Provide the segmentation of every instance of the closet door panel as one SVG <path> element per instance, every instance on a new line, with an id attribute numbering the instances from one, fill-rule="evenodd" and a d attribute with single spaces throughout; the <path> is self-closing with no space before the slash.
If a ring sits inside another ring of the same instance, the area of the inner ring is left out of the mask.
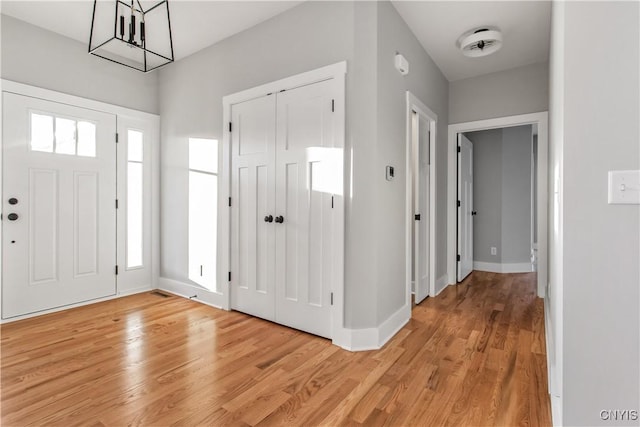
<path id="1" fill-rule="evenodd" d="M 280 323 L 325 337 L 331 337 L 331 319 L 330 315 L 331 293 L 330 282 L 332 267 L 329 250 L 332 236 L 332 183 L 336 179 L 332 176 L 330 167 L 334 154 L 334 115 L 332 108 L 333 81 L 330 80 L 281 92 L 277 95 L 276 215 L 283 216 L 283 222 L 276 225 L 276 263 L 275 267 L 276 311 L 276 321 Z"/>
<path id="2" fill-rule="evenodd" d="M 231 174 L 232 178 L 231 237 L 231 264 L 232 268 L 231 293 L 231 308 L 269 320 L 275 320 L 274 267 L 274 223 L 265 221 L 265 217 L 274 214 L 275 196 L 275 94 L 235 104 L 231 108 L 232 129 L 231 136 Z"/>

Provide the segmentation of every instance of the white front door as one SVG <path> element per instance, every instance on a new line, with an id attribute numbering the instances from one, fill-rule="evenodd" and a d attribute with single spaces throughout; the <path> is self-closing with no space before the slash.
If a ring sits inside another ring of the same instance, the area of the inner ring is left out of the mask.
<path id="1" fill-rule="evenodd" d="M 457 211 L 458 225 L 458 257 L 457 280 L 461 281 L 469 275 L 473 268 L 473 146 L 471 141 L 467 137 L 462 134 L 458 134 L 458 207 Z"/>
<path id="2" fill-rule="evenodd" d="M 341 190 L 340 167 L 336 167 L 335 138 L 335 116 L 332 111 L 333 81 L 331 80 L 277 93 L 276 217 L 278 221 L 275 225 L 276 235 L 276 322 L 331 338 L 331 315 L 332 242 L 334 226 L 332 219 L 332 194 Z"/>
<path id="3" fill-rule="evenodd" d="M 8 318 L 112 295 L 116 293 L 116 146 L 115 142 L 116 120 L 114 115 L 9 93 L 3 93 L 3 180 L 2 221 L 2 318 Z"/>
<path id="4" fill-rule="evenodd" d="M 274 94 L 232 105 L 231 110 L 232 129 L 231 136 L 231 195 L 232 199 L 231 218 L 231 308 L 269 320 L 275 320 L 274 262 L 275 258 L 274 224 L 275 208 L 275 116 L 276 97 Z"/>
<path id="5" fill-rule="evenodd" d="M 417 138 L 416 151 L 416 191 L 415 202 L 416 210 L 414 218 L 415 222 L 415 246 L 414 250 L 415 254 L 414 270 L 415 284 L 415 303 L 418 304 L 428 296 L 429 290 L 429 226 L 430 222 L 429 213 L 429 202 L 430 198 L 429 191 L 430 187 L 429 183 L 430 163 L 429 159 L 430 147 L 429 123 L 427 119 L 419 114 L 415 113 L 414 120 L 415 138 Z"/>

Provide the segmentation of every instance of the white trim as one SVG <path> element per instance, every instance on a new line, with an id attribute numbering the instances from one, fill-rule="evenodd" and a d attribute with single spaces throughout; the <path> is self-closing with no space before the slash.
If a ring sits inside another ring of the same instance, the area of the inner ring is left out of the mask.
<path id="1" fill-rule="evenodd" d="M 473 269 L 479 271 L 498 273 L 524 273 L 533 271 L 532 265 L 530 262 L 526 263 L 495 263 L 475 261 L 473 263 Z"/>
<path id="2" fill-rule="evenodd" d="M 432 296 L 436 296 L 438 295 L 449 285 L 448 280 L 448 276 L 446 273 L 436 280 L 435 287 L 435 294 Z"/>
<path id="3" fill-rule="evenodd" d="M 223 305 L 225 301 L 222 294 L 208 290 L 200 286 L 183 282 L 161 277 L 158 281 L 158 289 L 188 299 L 220 309 L 224 309 Z"/>
<path id="4" fill-rule="evenodd" d="M 550 395 L 551 408 L 552 424 L 554 426 L 563 426 L 562 419 L 562 399 L 558 396 Z"/>
<path id="5" fill-rule="evenodd" d="M 227 125 L 231 120 L 231 109 L 232 105 L 285 89 L 289 89 L 328 80 L 334 80 L 336 95 L 334 110 L 337 118 L 335 131 L 337 148 L 344 151 L 345 143 L 346 116 L 345 87 L 347 68 L 347 61 L 337 63 L 292 76 L 223 97 L 223 135 L 221 149 L 222 168 L 219 177 L 219 206 L 228 208 L 219 210 L 218 220 L 219 240 L 219 262 L 217 288 L 218 294 L 223 296 L 219 307 L 229 310 L 231 306 L 231 294 L 227 275 L 231 268 L 230 252 L 231 244 L 230 209 L 227 202 L 231 194 L 231 149 L 231 134 Z M 337 345 L 347 339 L 349 333 L 344 327 L 344 223 L 345 211 L 344 198 L 349 182 L 345 179 L 343 183 L 344 188 L 342 194 L 334 194 L 334 202 L 333 219 L 335 226 L 332 254 L 333 272 L 332 280 L 333 304 L 331 308 L 332 342 Z"/>
<path id="6" fill-rule="evenodd" d="M 412 291 L 411 280 L 413 252 L 412 247 L 412 231 L 413 213 L 411 209 L 412 198 L 411 191 L 412 186 L 411 165 L 411 150 L 412 140 L 411 133 L 412 109 L 429 121 L 429 157 L 430 161 L 429 180 L 429 277 L 429 296 L 436 296 L 435 268 L 436 204 L 436 172 L 437 164 L 436 160 L 437 130 L 437 115 L 408 90 L 406 96 L 406 145 L 405 168 L 406 172 L 405 195 L 405 273 L 406 295 L 406 304 L 411 305 L 411 297 Z"/>
<path id="7" fill-rule="evenodd" d="M 361 351 L 376 350 L 381 348 L 399 331 L 408 323 L 411 317 L 411 304 L 402 307 L 379 326 L 375 328 L 355 329 L 343 329 L 340 343 L 334 339 L 333 343 L 349 351 Z"/>
<path id="8" fill-rule="evenodd" d="M 223 97 L 223 105 L 228 106 L 263 96 L 269 93 L 274 93 L 281 90 L 286 90 L 344 76 L 347 72 L 347 64 L 345 60 L 337 63 L 275 81 L 228 95 Z"/>
<path id="9" fill-rule="evenodd" d="M 537 217 L 538 225 L 538 274 L 537 293 L 539 297 L 544 297 L 548 276 L 548 261 L 547 257 L 548 245 L 548 215 L 547 211 L 548 201 L 548 112 L 542 112 L 511 116 L 449 125 L 448 130 L 448 174 L 447 187 L 448 191 L 447 204 L 448 210 L 447 223 L 447 268 L 450 283 L 456 283 L 456 216 L 452 213 L 456 212 L 456 160 L 457 156 L 456 147 L 456 135 L 459 133 L 532 124 L 538 124 L 538 213 Z"/>
<path id="10" fill-rule="evenodd" d="M 28 96 L 83 108 L 125 116 L 148 119 L 159 119 L 159 115 L 103 102 L 64 93 L 38 87 L 3 79 L 2 78 L 1 83 L 3 92 L 8 92 Z"/>
<path id="11" fill-rule="evenodd" d="M 2 319 L 0 319 L 0 324 L 10 323 L 15 321 L 22 320 L 39 316 L 63 311 L 90 305 L 129 296 L 154 290 L 154 286 L 149 285 L 121 292 L 106 297 L 89 300 L 67 305 L 62 306 L 18 316 Z"/>

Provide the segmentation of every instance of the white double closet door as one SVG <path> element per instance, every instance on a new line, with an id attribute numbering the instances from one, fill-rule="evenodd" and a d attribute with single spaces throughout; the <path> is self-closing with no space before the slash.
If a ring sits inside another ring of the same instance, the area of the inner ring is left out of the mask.
<path id="1" fill-rule="evenodd" d="M 334 266 L 331 251 L 334 226 L 333 195 L 342 184 L 341 156 L 336 156 L 335 141 L 336 118 L 333 112 L 334 82 L 330 80 L 276 93 L 231 105 L 231 193 L 232 197 L 231 218 L 231 308 L 324 337 L 331 338 L 331 279 Z"/>

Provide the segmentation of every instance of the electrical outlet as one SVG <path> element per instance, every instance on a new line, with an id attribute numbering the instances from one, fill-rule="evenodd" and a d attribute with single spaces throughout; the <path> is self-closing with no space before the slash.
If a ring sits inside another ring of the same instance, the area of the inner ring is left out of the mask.
<path id="1" fill-rule="evenodd" d="M 491 255 L 497 255 L 497 249 L 496 247 L 492 247 L 490 248 L 491 252 Z"/>

